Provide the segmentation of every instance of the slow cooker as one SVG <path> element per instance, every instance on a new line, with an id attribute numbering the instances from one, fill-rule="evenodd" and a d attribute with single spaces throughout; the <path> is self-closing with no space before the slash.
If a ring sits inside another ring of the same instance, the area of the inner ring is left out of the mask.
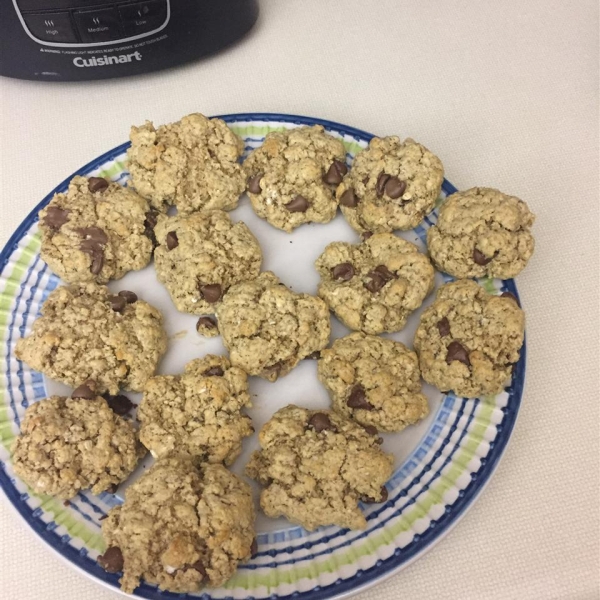
<path id="1" fill-rule="evenodd" d="M 170 67 L 215 52 L 237 40 L 250 30 L 258 16 L 258 0 L 149 0 L 145 2 L 93 0 L 0 0 L 0 75 L 16 78 L 49 81 L 91 80 L 133 75 Z"/>

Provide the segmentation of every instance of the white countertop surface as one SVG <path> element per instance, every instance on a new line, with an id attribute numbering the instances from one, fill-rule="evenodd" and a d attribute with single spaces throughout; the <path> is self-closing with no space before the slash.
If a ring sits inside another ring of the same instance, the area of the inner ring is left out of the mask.
<path id="1" fill-rule="evenodd" d="M 331 119 L 375 133 L 415 137 L 442 157 L 448 178 L 460 188 L 486 184 L 524 198 L 536 214 L 536 254 L 517 281 L 527 315 L 528 373 L 522 408 L 510 445 L 491 483 L 469 513 L 439 545 L 402 572 L 356 597 L 360 599 L 545 599 L 590 600 L 599 598 L 598 429 L 598 204 L 598 3 L 594 0 L 504 0 L 500 2 L 321 0 L 261 0 L 261 16 L 253 32 L 242 42 L 212 58 L 177 69 L 129 79 L 77 84 L 43 84 L 0 79 L 0 244 L 4 242 L 34 205 L 78 167 L 127 139 L 129 126 L 151 118 L 156 124 L 173 121 L 193 111 L 209 114 L 254 111 L 288 112 Z M 0 589 L 4 600 L 92 598 L 106 600 L 119 597 L 70 568 L 48 550 L 6 504 L 0 500 Z"/>

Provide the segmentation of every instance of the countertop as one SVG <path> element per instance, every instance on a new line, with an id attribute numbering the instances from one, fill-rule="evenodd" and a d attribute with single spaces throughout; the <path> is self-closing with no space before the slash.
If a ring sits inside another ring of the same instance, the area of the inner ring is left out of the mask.
<path id="1" fill-rule="evenodd" d="M 544 599 L 591 600 L 599 598 L 598 429 L 598 6 L 596 1 L 506 0 L 500 2 L 320 0 L 284 1 L 262 0 L 260 21 L 245 40 L 211 58 L 160 73 L 128 79 L 78 84 L 46 84 L 0 79 L 0 241 L 2 245 L 35 204 L 78 167 L 127 139 L 129 126 L 149 119 L 160 125 L 195 111 L 211 114 L 267 110 L 333 119 L 380 135 L 395 134 L 417 138 L 443 158 L 448 178 L 459 187 L 492 186 L 524 198 L 535 213 L 536 254 L 517 281 L 527 315 L 528 371 L 522 407 L 509 447 L 492 481 L 468 514 L 441 543 L 399 574 L 357 596 L 358 600 L 442 599 Z M 92 598 L 106 600 L 119 597 L 70 568 L 48 550 L 1 499 L 0 589 L 5 600 Z"/>

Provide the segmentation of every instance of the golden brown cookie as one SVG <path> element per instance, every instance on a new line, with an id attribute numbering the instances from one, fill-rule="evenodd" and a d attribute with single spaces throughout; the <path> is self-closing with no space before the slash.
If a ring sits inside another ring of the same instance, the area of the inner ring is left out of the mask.
<path id="1" fill-rule="evenodd" d="M 121 589 L 127 593 L 132 593 L 142 580 L 166 590 L 178 593 L 195 592 L 207 586 L 216 587 L 226 582 L 234 573 L 239 563 L 247 561 L 252 555 L 255 514 L 250 486 L 220 464 L 196 464 L 191 457 L 184 455 L 167 455 L 156 463 L 139 479 L 126 490 L 124 504 L 112 509 L 102 524 L 102 533 L 108 549 L 97 560 L 109 572 L 122 572 Z"/>
<path id="2" fill-rule="evenodd" d="M 421 372 L 424 379 L 442 391 L 452 390 L 459 396 L 472 397 L 500 393 L 511 375 L 512 369 L 519 358 L 524 339 L 525 316 L 512 295 L 498 296 L 489 294 L 473 280 L 460 280 L 442 286 L 438 289 L 435 302 L 423 312 L 415 337 L 414 345 L 419 356 Z"/>
<path id="3" fill-rule="evenodd" d="M 368 502 L 384 502 L 387 498 L 387 489 L 383 486 L 392 474 L 393 457 L 380 450 L 378 437 L 335 411 L 309 410 L 291 405 L 276 412 L 259 434 L 261 450 L 253 454 L 245 472 L 264 486 L 260 500 L 261 506 L 266 515 L 272 517 L 283 516 L 309 530 L 325 525 L 362 529 L 366 527 L 366 520 L 358 505 L 359 499 Z"/>

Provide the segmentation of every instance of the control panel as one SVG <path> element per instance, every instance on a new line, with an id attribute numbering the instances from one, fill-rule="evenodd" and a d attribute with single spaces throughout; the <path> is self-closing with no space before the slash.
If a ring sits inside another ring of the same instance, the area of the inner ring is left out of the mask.
<path id="1" fill-rule="evenodd" d="M 41 44 L 51 46 L 96 46 L 130 41 L 156 33 L 165 27 L 170 17 L 170 0 L 150 0 L 143 2 L 102 2 L 102 0 L 54 0 L 50 2 L 46 0 L 12 0 L 23 26 L 30 37 Z"/>

